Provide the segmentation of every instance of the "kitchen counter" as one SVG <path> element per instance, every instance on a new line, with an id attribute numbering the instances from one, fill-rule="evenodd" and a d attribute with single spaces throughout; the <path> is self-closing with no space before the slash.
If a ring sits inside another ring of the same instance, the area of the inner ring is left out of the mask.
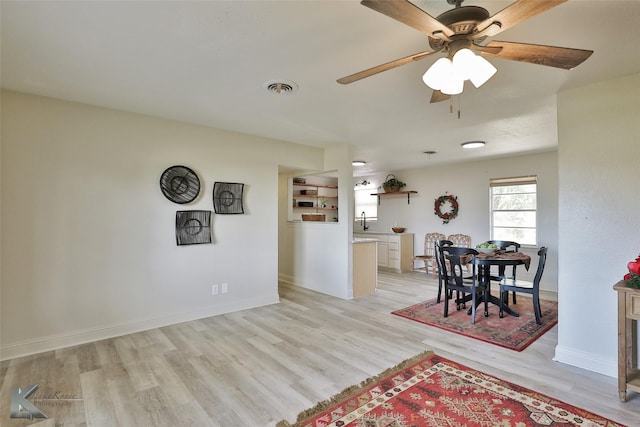
<path id="1" fill-rule="evenodd" d="M 352 241 L 353 244 L 362 243 L 377 242 L 380 240 L 373 238 L 362 238 L 354 237 Z"/>
<path id="2" fill-rule="evenodd" d="M 367 234 L 376 235 L 413 235 L 413 233 L 403 233 L 388 232 L 368 231 L 363 232 L 361 231 L 354 231 L 353 234 L 356 235 L 369 235 Z"/>

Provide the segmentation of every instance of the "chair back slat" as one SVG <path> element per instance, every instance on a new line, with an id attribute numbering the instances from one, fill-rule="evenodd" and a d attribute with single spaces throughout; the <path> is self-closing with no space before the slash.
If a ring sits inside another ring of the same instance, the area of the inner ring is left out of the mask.
<path id="1" fill-rule="evenodd" d="M 538 250 L 539 259 L 537 269 L 535 274 L 533 284 L 534 282 L 534 288 L 539 288 L 540 283 L 543 272 L 545 267 L 547 255 L 548 248 L 543 246 Z"/>
<path id="2" fill-rule="evenodd" d="M 489 240 L 484 243 L 493 244 L 495 244 L 498 249 L 507 250 L 513 250 L 514 252 L 518 252 L 521 246 L 520 244 L 514 241 L 494 240 Z"/>
<path id="3" fill-rule="evenodd" d="M 444 257 L 442 265 L 445 276 L 445 288 L 444 317 L 448 316 L 449 297 L 453 297 L 453 292 L 456 291 L 455 303 L 458 310 L 462 307 L 464 308 L 467 301 L 471 302 L 470 312 L 471 316 L 471 323 L 475 324 L 476 307 L 480 302 L 477 298 L 483 298 L 485 316 L 488 316 L 488 310 L 487 306 L 488 302 L 487 289 L 486 285 L 477 280 L 475 258 L 478 252 L 472 248 L 451 246 L 441 246 L 440 250 Z M 462 255 L 471 255 L 471 259 L 465 259 L 465 264 L 471 264 L 473 267 L 473 275 L 466 277 L 463 276 L 463 266 Z"/>
<path id="4" fill-rule="evenodd" d="M 435 242 L 434 245 L 434 251 L 436 258 L 437 265 L 439 274 L 439 279 L 441 280 L 445 278 L 446 272 L 446 268 L 444 260 L 444 255 L 443 248 L 453 246 L 453 242 L 443 239 Z"/>
<path id="5" fill-rule="evenodd" d="M 472 265 L 472 276 L 475 280 L 476 274 L 476 264 L 473 262 L 478 252 L 472 248 L 453 246 L 441 246 L 441 253 L 443 254 L 443 258 L 441 259 L 443 272 L 446 280 L 451 284 L 461 286 L 464 278 L 462 272 L 463 265 L 461 257 L 469 254 L 473 257 L 464 265 Z"/>

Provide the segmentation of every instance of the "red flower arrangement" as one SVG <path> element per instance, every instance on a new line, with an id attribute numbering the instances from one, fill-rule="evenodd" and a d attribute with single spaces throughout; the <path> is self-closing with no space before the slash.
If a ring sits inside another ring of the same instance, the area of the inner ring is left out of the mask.
<path id="1" fill-rule="evenodd" d="M 627 266 L 629 273 L 625 274 L 624 279 L 626 281 L 628 286 L 635 288 L 640 288 L 640 254 L 635 260 L 628 263 Z"/>
<path id="2" fill-rule="evenodd" d="M 450 195 L 444 195 L 435 199 L 434 214 L 443 220 L 443 224 L 447 224 L 450 220 L 455 218 L 458 215 L 459 205 L 457 201 L 457 197 Z M 447 212 L 442 212 L 441 208 L 443 204 L 448 201 L 451 206 L 451 210 Z"/>

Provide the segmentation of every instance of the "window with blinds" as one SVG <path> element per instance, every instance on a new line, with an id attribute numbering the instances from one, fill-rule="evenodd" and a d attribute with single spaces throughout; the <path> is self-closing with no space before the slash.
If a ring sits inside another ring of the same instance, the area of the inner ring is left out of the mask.
<path id="1" fill-rule="evenodd" d="M 537 246 L 537 176 L 532 176 L 490 179 L 490 200 L 491 236 L 492 240 L 506 240 L 515 241 L 523 245 Z"/>

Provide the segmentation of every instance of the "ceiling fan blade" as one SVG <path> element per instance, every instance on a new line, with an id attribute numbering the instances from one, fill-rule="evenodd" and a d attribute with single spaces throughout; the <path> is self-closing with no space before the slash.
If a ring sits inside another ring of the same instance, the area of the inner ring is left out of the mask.
<path id="1" fill-rule="evenodd" d="M 502 48 L 497 54 L 490 51 L 481 51 L 482 56 L 499 58 L 543 65 L 569 70 L 579 65 L 591 55 L 594 51 L 588 50 L 530 44 L 499 41 L 491 41 L 486 47 L 498 47 Z"/>
<path id="2" fill-rule="evenodd" d="M 440 22 L 418 7 L 406 0 L 362 0 L 361 4 L 418 30 L 429 36 L 448 40 L 454 33 L 451 29 Z"/>
<path id="3" fill-rule="evenodd" d="M 474 38 L 489 36 L 493 36 L 558 5 L 568 0 L 518 0 L 499 12 L 477 25 L 477 32 Z"/>
<path id="4" fill-rule="evenodd" d="M 480 52 L 485 52 L 493 54 L 495 57 L 502 49 L 502 47 L 496 46 L 491 47 L 487 46 L 483 46 L 475 44 L 473 44 L 469 47 L 473 50 Z"/>
<path id="5" fill-rule="evenodd" d="M 385 71 L 422 59 L 431 54 L 437 52 L 426 51 L 418 53 L 409 56 L 385 63 L 341 78 L 336 81 L 339 83 L 344 84 L 348 84 L 379 73 Z"/>
<path id="6" fill-rule="evenodd" d="M 445 94 L 438 90 L 434 90 L 431 97 L 430 102 L 431 103 L 435 103 L 443 101 L 450 99 L 450 95 Z"/>

